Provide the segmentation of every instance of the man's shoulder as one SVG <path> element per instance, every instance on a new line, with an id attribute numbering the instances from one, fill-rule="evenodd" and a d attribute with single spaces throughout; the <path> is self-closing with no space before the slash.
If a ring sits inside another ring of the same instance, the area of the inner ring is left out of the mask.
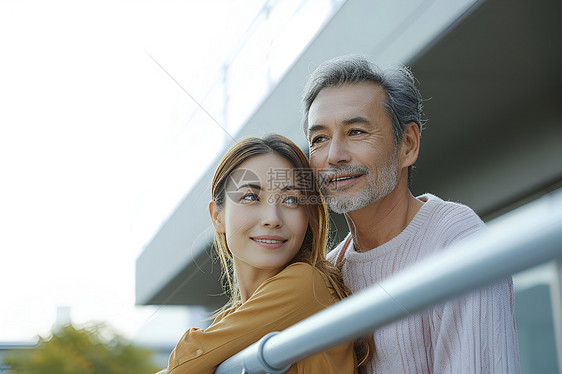
<path id="1" fill-rule="evenodd" d="M 348 235 L 342 239 L 336 246 L 336 247 L 329 251 L 327 255 L 326 254 L 326 259 L 333 264 L 337 263 L 336 262 L 343 245 L 346 239 L 349 234 L 348 232 Z"/>
<path id="2" fill-rule="evenodd" d="M 476 223 L 483 224 L 483 222 L 473 209 L 463 203 L 452 201 L 446 201 L 434 195 L 428 194 L 424 194 L 418 198 L 425 198 L 428 205 L 431 222 L 444 224 L 451 223 L 461 223 L 464 221 L 471 223 Z"/>
<path id="3" fill-rule="evenodd" d="M 426 199 L 426 204 L 428 204 L 428 209 L 427 226 L 429 230 L 433 230 L 445 236 L 445 240 L 449 243 L 478 232 L 485 231 L 485 224 L 472 208 L 459 202 L 450 201 L 446 201 L 434 195 L 426 194 L 419 197 Z"/>

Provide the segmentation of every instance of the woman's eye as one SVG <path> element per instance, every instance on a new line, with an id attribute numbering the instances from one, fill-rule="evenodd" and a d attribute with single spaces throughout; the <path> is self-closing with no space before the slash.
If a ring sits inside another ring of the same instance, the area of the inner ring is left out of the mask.
<path id="1" fill-rule="evenodd" d="M 299 198 L 296 196 L 289 196 L 284 199 L 283 203 L 290 205 L 298 205 L 299 203 Z"/>
<path id="2" fill-rule="evenodd" d="M 258 199 L 258 195 L 254 193 L 247 193 L 243 195 L 240 200 L 242 201 L 240 202 L 248 202 L 257 201 Z"/>

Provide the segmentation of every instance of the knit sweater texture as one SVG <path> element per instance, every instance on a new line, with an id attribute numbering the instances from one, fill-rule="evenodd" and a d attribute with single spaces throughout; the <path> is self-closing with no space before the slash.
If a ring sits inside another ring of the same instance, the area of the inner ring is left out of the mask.
<path id="1" fill-rule="evenodd" d="M 379 329 L 374 333 L 375 355 L 364 372 L 370 373 L 519 373 L 519 356 L 513 309 L 513 289 L 511 277 L 496 283 L 408 317 Z M 425 202 L 408 226 L 397 236 L 380 246 L 365 252 L 356 252 L 352 241 L 344 255 L 343 276 L 348 286 L 355 292 L 379 283 L 422 259 L 466 238 L 486 230 L 485 225 L 471 209 L 458 203 L 446 202 L 430 193 L 417 197 Z M 342 248 L 343 241 L 327 256 L 330 261 L 335 262 Z"/>

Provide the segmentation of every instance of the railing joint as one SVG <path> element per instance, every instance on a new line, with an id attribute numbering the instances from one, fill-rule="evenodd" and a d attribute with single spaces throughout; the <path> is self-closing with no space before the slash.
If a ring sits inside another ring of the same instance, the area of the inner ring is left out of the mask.
<path id="1" fill-rule="evenodd" d="M 275 368 L 269 365 L 266 361 L 264 355 L 264 346 L 267 341 L 272 337 L 279 334 L 279 330 L 274 332 L 271 332 L 265 335 L 258 341 L 257 346 L 257 353 L 258 353 L 257 357 L 258 361 L 262 366 L 264 371 L 269 374 L 281 374 L 286 372 L 290 367 L 290 365 L 280 369 L 279 368 Z"/>

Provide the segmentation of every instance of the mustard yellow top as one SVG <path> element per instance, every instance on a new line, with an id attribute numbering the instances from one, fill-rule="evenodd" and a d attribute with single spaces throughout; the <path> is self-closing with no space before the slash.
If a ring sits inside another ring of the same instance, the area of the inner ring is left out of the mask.
<path id="1" fill-rule="evenodd" d="M 229 310 L 218 316 L 207 330 L 191 328 L 183 336 L 169 357 L 168 374 L 214 373 L 217 366 L 223 361 L 257 341 L 263 336 L 270 332 L 282 330 L 340 300 L 326 277 L 326 276 L 309 264 L 299 262 L 290 265 L 276 275 L 263 282 L 249 299 L 237 308 Z M 327 374 L 356 374 L 356 361 L 352 343 L 346 343 L 317 354 L 294 364 L 286 373 Z"/>

